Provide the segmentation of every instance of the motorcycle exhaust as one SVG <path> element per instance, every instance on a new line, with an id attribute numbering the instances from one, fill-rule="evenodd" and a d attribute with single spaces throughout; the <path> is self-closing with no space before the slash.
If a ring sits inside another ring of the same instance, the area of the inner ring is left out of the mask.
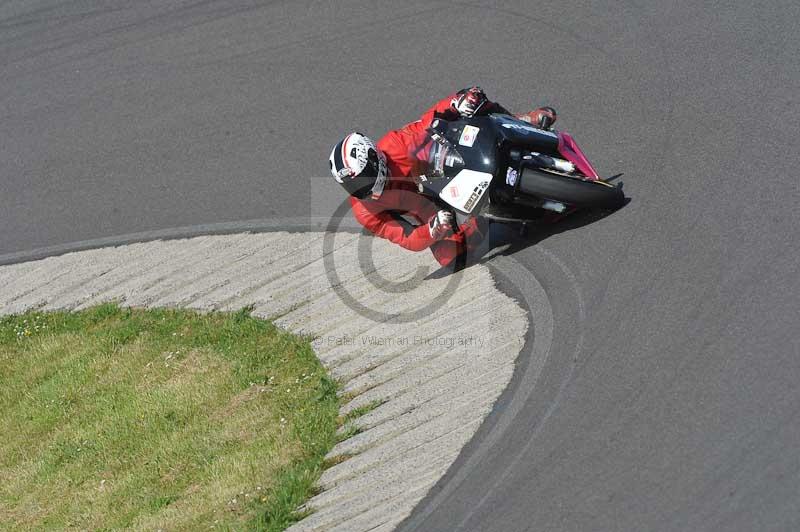
<path id="1" fill-rule="evenodd" d="M 536 152 L 531 152 L 531 154 L 522 158 L 526 160 L 535 160 L 537 164 L 544 168 L 548 168 L 565 173 L 573 173 L 575 170 L 575 166 L 572 162 L 562 159 L 553 157 Z"/>

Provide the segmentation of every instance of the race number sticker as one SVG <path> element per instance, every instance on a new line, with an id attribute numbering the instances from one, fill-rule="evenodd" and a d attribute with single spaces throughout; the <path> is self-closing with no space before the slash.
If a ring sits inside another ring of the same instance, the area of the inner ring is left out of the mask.
<path id="1" fill-rule="evenodd" d="M 463 213 L 471 213 L 488 189 L 493 176 L 489 173 L 480 172 L 464 169 L 459 172 L 443 189 L 438 196 L 452 207 Z"/>
<path id="2" fill-rule="evenodd" d="M 479 128 L 470 125 L 466 125 L 463 130 L 459 140 L 459 145 L 468 147 L 472 147 L 475 141 L 480 130 Z"/>

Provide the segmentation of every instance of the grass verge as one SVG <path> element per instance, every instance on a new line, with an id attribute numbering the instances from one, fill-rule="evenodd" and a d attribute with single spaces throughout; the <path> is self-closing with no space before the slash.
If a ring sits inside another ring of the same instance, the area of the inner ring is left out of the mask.
<path id="1" fill-rule="evenodd" d="M 247 310 L 234 314 L 200 314 L 183 310 L 137 310 L 104 305 L 80 313 L 30 313 L 0 318 L 0 486 L 0 529 L 21 530 L 48 528 L 104 529 L 131 527 L 140 529 L 193 530 L 200 528 L 282 530 L 299 517 L 293 511 L 310 496 L 323 465 L 324 454 L 334 445 L 338 410 L 337 387 L 319 363 L 308 342 L 280 330 L 268 322 L 250 317 Z"/>

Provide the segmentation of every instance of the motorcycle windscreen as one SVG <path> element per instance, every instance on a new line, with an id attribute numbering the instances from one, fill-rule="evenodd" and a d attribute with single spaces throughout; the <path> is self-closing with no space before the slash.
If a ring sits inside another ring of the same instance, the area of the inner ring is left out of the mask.
<path id="1" fill-rule="evenodd" d="M 440 137 L 439 141 L 434 140 L 433 138 L 429 137 L 430 148 L 427 159 L 427 170 L 426 175 L 430 178 L 439 178 L 448 174 L 452 175 L 452 171 L 458 167 L 464 165 L 464 160 L 456 149 L 447 140 Z"/>

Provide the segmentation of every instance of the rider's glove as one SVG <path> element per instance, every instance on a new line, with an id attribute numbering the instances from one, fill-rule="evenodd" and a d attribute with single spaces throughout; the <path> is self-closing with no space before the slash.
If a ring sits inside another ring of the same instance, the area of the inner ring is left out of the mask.
<path id="1" fill-rule="evenodd" d="M 459 93 L 451 102 L 452 107 L 463 117 L 469 118 L 473 116 L 489 101 L 484 91 L 479 87 L 475 86 L 459 92 Z"/>
<path id="2" fill-rule="evenodd" d="M 452 212 L 445 210 L 439 210 L 430 220 L 428 225 L 431 237 L 435 240 L 440 240 L 452 232 L 452 230 L 454 223 L 454 217 Z"/>

